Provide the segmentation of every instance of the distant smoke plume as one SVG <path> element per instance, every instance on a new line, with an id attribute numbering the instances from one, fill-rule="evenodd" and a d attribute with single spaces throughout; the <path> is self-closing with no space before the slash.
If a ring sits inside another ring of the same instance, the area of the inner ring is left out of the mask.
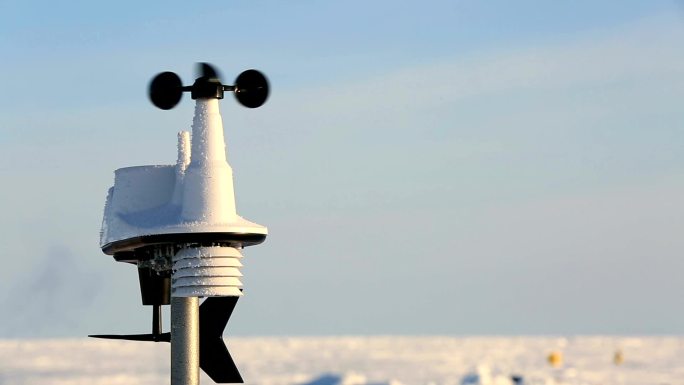
<path id="1" fill-rule="evenodd" d="M 0 337 L 40 337 L 65 335 L 78 328 L 82 318 L 98 296 L 97 276 L 85 271 L 80 265 L 77 258 L 65 247 L 55 247 L 44 257 L 39 259 L 33 269 L 17 275 L 14 281 L 10 283 L 0 302 L 4 319 L 0 323 Z"/>

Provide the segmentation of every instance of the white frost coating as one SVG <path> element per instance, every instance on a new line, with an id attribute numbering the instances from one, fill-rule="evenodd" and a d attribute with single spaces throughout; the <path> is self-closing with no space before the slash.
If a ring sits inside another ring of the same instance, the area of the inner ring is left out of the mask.
<path id="1" fill-rule="evenodd" d="M 175 288 L 184 287 L 207 286 L 227 286 L 242 287 L 242 283 L 239 278 L 235 277 L 209 276 L 183 277 L 174 277 L 173 282 Z"/>
<path id="2" fill-rule="evenodd" d="M 181 131 L 178 133 L 177 156 L 177 162 L 175 168 L 176 174 L 176 178 L 173 193 L 172 204 L 176 206 L 180 205 L 182 201 L 185 172 L 190 162 L 191 153 L 190 142 L 190 133 L 187 131 Z"/>
<path id="3" fill-rule="evenodd" d="M 110 234 L 109 225 L 109 220 L 112 216 L 111 211 L 112 211 L 111 204 L 113 193 L 114 188 L 112 187 L 108 189 L 105 205 L 102 225 L 100 233 L 100 244 L 104 244 L 104 241 L 109 238 L 109 232 Z"/>
<path id="4" fill-rule="evenodd" d="M 179 250 L 173 258 L 173 267 L 171 287 L 171 295 L 175 297 L 198 297 L 221 296 L 242 296 L 240 279 L 242 275 L 238 268 L 241 264 L 239 260 L 243 255 L 235 248 L 214 246 L 216 247 L 191 247 Z"/>
<path id="5" fill-rule="evenodd" d="M 167 203 L 171 197 L 175 181 L 175 172 L 173 166 L 137 166 L 133 167 L 122 168 L 115 171 L 115 181 L 112 207 L 116 213 L 131 213 L 163 205 Z"/>
<path id="6" fill-rule="evenodd" d="M 216 256 L 218 254 L 224 257 L 239 258 L 243 258 L 242 253 L 238 250 L 234 248 L 223 247 L 219 246 L 215 246 L 211 247 L 185 248 L 178 251 L 174 257 L 174 260 L 192 259 L 203 258 L 208 258 Z"/>
<path id="7" fill-rule="evenodd" d="M 186 221 L 225 223 L 233 222 L 237 216 L 235 204 L 232 169 L 226 160 L 222 121 L 218 104 L 218 99 L 197 99 L 192 128 L 193 134 L 191 160 L 186 172 L 183 196 L 183 205 L 181 216 Z"/>
<path id="8" fill-rule="evenodd" d="M 192 141 L 188 132 L 183 131 L 178 134 L 178 158 L 175 166 L 140 166 L 123 168 L 115 171 L 115 183 L 109 194 L 106 202 L 100 242 L 102 247 L 114 242 L 145 235 L 218 232 L 254 234 L 268 234 L 265 227 L 246 220 L 238 215 L 236 211 L 232 170 L 226 159 L 222 122 L 217 99 L 197 99 L 192 128 Z"/>
<path id="9" fill-rule="evenodd" d="M 197 167 L 208 167 L 215 163 L 221 164 L 226 163 L 226 148 L 223 133 L 223 126 L 219 108 L 218 99 L 197 99 L 194 114 L 192 128 L 192 133 L 193 137 L 191 155 L 191 165 Z"/>
<path id="10" fill-rule="evenodd" d="M 191 160 L 190 135 L 190 132 L 186 131 L 180 131 L 178 134 L 178 147 L 177 164 L 178 170 L 182 173 L 184 173 Z"/>
<path id="11" fill-rule="evenodd" d="M 174 263 L 174 267 L 178 269 L 182 268 L 217 267 L 234 267 L 238 268 L 243 266 L 241 262 L 235 258 L 231 257 L 225 258 L 218 256 L 212 256 L 212 258 L 203 258 L 189 259 L 179 260 Z"/>
<path id="12" fill-rule="evenodd" d="M 238 297 L 243 295 L 241 290 L 236 287 L 216 286 L 196 286 L 194 287 L 182 287 L 173 289 L 172 296 L 175 297 L 213 297 L 217 296 L 222 297 Z"/>
<path id="13" fill-rule="evenodd" d="M 197 267 L 193 269 L 189 269 L 185 268 L 177 270 L 174 274 L 174 278 L 179 278 L 201 276 L 221 276 L 242 277 L 243 275 L 237 267 Z"/>

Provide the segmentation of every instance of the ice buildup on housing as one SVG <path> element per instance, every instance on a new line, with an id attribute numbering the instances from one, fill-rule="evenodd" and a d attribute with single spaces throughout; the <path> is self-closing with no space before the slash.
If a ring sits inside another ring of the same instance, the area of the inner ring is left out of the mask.
<path id="1" fill-rule="evenodd" d="M 257 70 L 244 71 L 236 80 L 236 86 L 221 85 L 214 68 L 202 63 L 202 74 L 191 87 L 182 87 L 175 73 L 166 72 L 157 76 L 151 86 L 151 100 L 160 108 L 169 109 L 179 102 L 181 91 L 191 91 L 196 102 L 191 135 L 183 131 L 178 134 L 178 157 L 175 165 L 138 166 L 122 168 L 115 171 L 115 181 L 107 196 L 100 242 L 103 251 L 119 261 L 136 263 L 140 270 L 144 304 L 147 291 L 163 292 L 159 285 L 172 271 L 170 288 L 172 296 L 240 296 L 241 248 L 263 242 L 267 234 L 267 228 L 247 220 L 237 214 L 234 192 L 232 169 L 227 161 L 222 121 L 218 101 L 223 98 L 223 90 L 234 91 L 238 99 L 243 105 L 254 108 L 264 103 L 268 92 L 266 80 Z"/>

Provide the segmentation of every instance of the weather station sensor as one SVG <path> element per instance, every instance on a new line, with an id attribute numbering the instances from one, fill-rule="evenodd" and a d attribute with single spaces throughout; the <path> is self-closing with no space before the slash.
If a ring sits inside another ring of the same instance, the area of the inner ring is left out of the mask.
<path id="1" fill-rule="evenodd" d="M 217 72 L 210 64 L 199 63 L 199 76 L 191 86 L 183 86 L 180 77 L 172 72 L 163 72 L 154 77 L 149 86 L 149 98 L 159 109 L 168 110 L 178 105 L 185 91 L 190 93 L 195 105 L 192 132 L 182 131 L 178 133 L 178 157 L 175 165 L 150 165 L 121 168 L 115 171 L 114 185 L 109 190 L 106 200 L 100 242 L 101 250 L 120 262 L 135 264 L 137 268 L 143 305 L 152 305 L 152 333 L 128 335 L 90 335 L 99 338 L 171 343 L 171 385 L 195 385 L 199 383 L 199 367 L 216 383 L 243 383 L 242 379 L 222 339 L 223 331 L 242 291 L 240 268 L 243 248 L 262 243 L 267 235 L 267 227 L 246 220 L 237 214 L 234 192 L 232 169 L 227 161 L 223 127 L 218 101 L 223 98 L 226 91 L 233 92 L 238 102 L 249 109 L 264 105 L 269 93 L 268 81 L 262 73 L 252 69 L 242 72 L 232 85 L 223 85 Z M 162 305 L 171 305 L 171 331 L 163 332 L 161 310 Z M 200 306 L 198 298 L 206 298 Z"/>

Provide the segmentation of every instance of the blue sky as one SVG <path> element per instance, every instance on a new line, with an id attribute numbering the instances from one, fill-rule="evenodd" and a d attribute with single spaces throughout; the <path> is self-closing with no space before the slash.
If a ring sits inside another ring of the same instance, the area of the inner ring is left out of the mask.
<path id="1" fill-rule="evenodd" d="M 684 7 L 673 1 L 530 1 L 312 2 L 215 2 L 118 3 L 0 1 L 0 77 L 0 142 L 2 190 L 0 300 L 11 313 L 0 325 L 0 336 L 37 337 L 83 336 L 90 333 L 145 332 L 149 327 L 149 309 L 140 306 L 136 270 L 100 253 L 98 235 L 106 191 L 117 167 L 175 162 L 175 133 L 191 126 L 193 105 L 188 97 L 174 111 L 158 111 L 145 98 L 147 83 L 155 73 L 170 69 L 191 83 L 195 61 L 213 62 L 229 80 L 246 68 L 259 68 L 268 75 L 274 92 L 265 107 L 247 111 L 228 98 L 222 104 L 229 159 L 234 169 L 238 211 L 244 217 L 270 227 L 266 244 L 245 250 L 245 297 L 239 301 L 227 335 L 466 334 L 643 334 L 684 332 L 684 310 L 678 304 L 684 285 L 681 279 L 684 220 L 684 114 L 680 106 L 684 91 Z"/>

